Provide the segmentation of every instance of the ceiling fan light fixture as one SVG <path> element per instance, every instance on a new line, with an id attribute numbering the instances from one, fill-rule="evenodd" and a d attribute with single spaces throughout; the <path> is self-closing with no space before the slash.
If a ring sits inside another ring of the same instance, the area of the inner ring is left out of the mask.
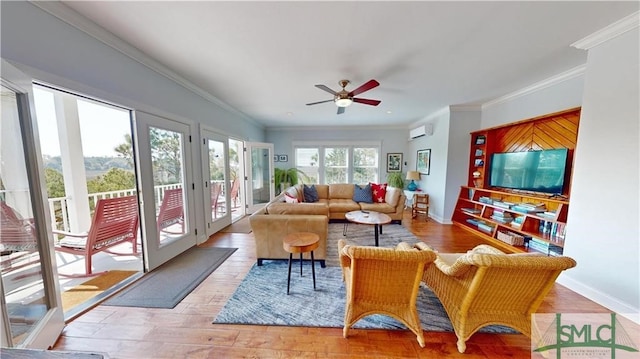
<path id="1" fill-rule="evenodd" d="M 335 100 L 335 104 L 339 107 L 346 107 L 350 106 L 353 102 L 354 101 L 350 98 L 340 98 Z"/>

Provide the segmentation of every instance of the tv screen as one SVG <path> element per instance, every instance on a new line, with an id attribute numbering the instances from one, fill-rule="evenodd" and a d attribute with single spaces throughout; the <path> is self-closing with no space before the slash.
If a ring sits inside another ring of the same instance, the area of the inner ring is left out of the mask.
<path id="1" fill-rule="evenodd" d="M 494 187 L 499 187 L 547 193 L 562 194 L 564 185 L 565 174 L 567 163 L 568 150 L 566 149 L 558 149 L 538 151 L 503 153 L 496 153 L 492 155 L 490 171 L 490 185 Z"/>

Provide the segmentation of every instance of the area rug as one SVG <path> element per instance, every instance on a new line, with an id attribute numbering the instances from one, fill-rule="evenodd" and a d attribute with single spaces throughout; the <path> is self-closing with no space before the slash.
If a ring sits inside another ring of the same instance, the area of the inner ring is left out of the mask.
<path id="1" fill-rule="evenodd" d="M 222 229 L 220 232 L 231 233 L 251 233 L 252 231 L 251 226 L 250 228 L 249 216 L 246 216 L 241 219 Z"/>
<path id="2" fill-rule="evenodd" d="M 255 264 L 235 292 L 216 317 L 213 324 L 240 324 L 318 327 L 343 327 L 345 297 L 345 287 L 342 279 L 341 268 L 337 267 L 316 268 L 316 292 L 313 288 L 310 265 L 304 262 L 303 277 L 299 276 L 299 268 L 296 262 L 292 273 L 290 295 L 286 294 L 288 265 L 286 261 L 265 261 L 262 267 Z M 428 331 L 453 332 L 451 323 L 441 303 L 429 288 L 423 285 L 419 291 L 417 306 L 423 329 Z M 352 328 L 407 329 L 404 325 L 393 318 L 382 315 L 371 315 L 358 321 Z M 510 328 L 499 326 L 491 326 L 482 328 L 481 332 L 496 333 L 517 333 Z"/>
<path id="3" fill-rule="evenodd" d="M 102 304 L 105 305 L 150 308 L 173 308 L 208 276 L 234 252 L 237 248 L 225 248 L 211 247 L 207 248 L 193 247 L 154 270 L 146 274 L 139 280 Z"/>
<path id="4" fill-rule="evenodd" d="M 373 246 L 375 242 L 374 231 L 374 226 L 361 224 L 349 223 L 330 223 L 329 228 L 327 242 L 327 253 L 326 264 L 330 266 L 339 266 L 338 257 L 338 241 L 343 238 L 348 244 L 353 245 Z M 383 226 L 383 233 L 379 235 L 379 247 L 394 247 L 402 241 L 412 244 L 420 241 L 417 237 L 400 224 L 389 224 Z M 347 226 L 347 235 L 343 237 L 343 231 L 346 224 Z"/>
<path id="5" fill-rule="evenodd" d="M 62 305 L 64 311 L 66 312 L 80 304 L 85 302 L 126 279 L 137 272 L 133 271 L 111 270 L 99 276 L 82 283 L 68 290 L 61 293 Z"/>

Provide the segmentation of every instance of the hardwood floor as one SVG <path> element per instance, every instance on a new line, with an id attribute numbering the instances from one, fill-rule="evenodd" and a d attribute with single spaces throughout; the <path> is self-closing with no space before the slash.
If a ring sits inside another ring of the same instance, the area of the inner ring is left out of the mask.
<path id="1" fill-rule="evenodd" d="M 227 325 L 213 325 L 213 319 L 255 262 L 253 234 L 216 233 L 202 246 L 237 247 L 237 251 L 174 309 L 153 309 L 99 306 L 69 323 L 53 349 L 58 350 L 104 352 L 113 358 L 382 358 L 531 358 L 530 340 L 521 334 L 474 334 L 467 343 L 467 352 L 461 355 L 456 348 L 456 338 L 453 333 L 425 332 L 426 348 L 421 348 L 410 331 L 375 330 L 353 330 L 349 339 L 342 338 L 342 328 L 327 328 Z M 408 211 L 402 223 L 421 239 L 442 252 L 463 252 L 484 241 L 454 226 L 437 224 L 434 220 L 425 221 L 422 216 L 412 220 Z M 560 312 L 583 313 L 610 312 L 607 309 L 557 284 L 541 305 L 539 312 L 551 313 Z"/>

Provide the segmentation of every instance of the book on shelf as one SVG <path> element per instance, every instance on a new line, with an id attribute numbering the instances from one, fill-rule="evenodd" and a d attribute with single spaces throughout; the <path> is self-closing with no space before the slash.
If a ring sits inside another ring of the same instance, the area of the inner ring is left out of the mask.
<path id="1" fill-rule="evenodd" d="M 495 209 L 494 210 L 492 214 L 493 216 L 505 218 L 512 218 L 512 216 L 509 212 L 505 212 L 501 210 Z"/>
<path id="2" fill-rule="evenodd" d="M 512 205 L 506 202 L 496 201 L 494 201 L 493 204 L 495 206 L 506 209 L 510 209 Z"/>
<path id="3" fill-rule="evenodd" d="M 509 217 L 505 217 L 492 215 L 491 218 L 492 219 L 496 221 L 504 224 L 509 223 L 513 220 L 513 219 Z"/>
<path id="4" fill-rule="evenodd" d="M 481 210 L 474 208 L 461 208 L 462 211 L 467 213 L 474 214 L 480 214 L 481 212 Z"/>
<path id="5" fill-rule="evenodd" d="M 493 199 L 490 197 L 483 196 L 479 198 L 480 203 L 491 204 L 493 203 Z"/>
<path id="6" fill-rule="evenodd" d="M 529 207 L 523 207 L 523 206 L 518 204 L 518 205 L 513 206 L 511 209 L 518 212 L 523 213 L 527 213 L 525 214 L 532 213 L 538 213 L 543 212 L 546 210 L 543 208 L 541 209 Z"/>
<path id="7" fill-rule="evenodd" d="M 485 222 L 481 222 L 477 224 L 478 228 L 479 229 L 486 232 L 491 232 L 493 231 L 493 227 L 488 224 L 484 223 Z"/>

